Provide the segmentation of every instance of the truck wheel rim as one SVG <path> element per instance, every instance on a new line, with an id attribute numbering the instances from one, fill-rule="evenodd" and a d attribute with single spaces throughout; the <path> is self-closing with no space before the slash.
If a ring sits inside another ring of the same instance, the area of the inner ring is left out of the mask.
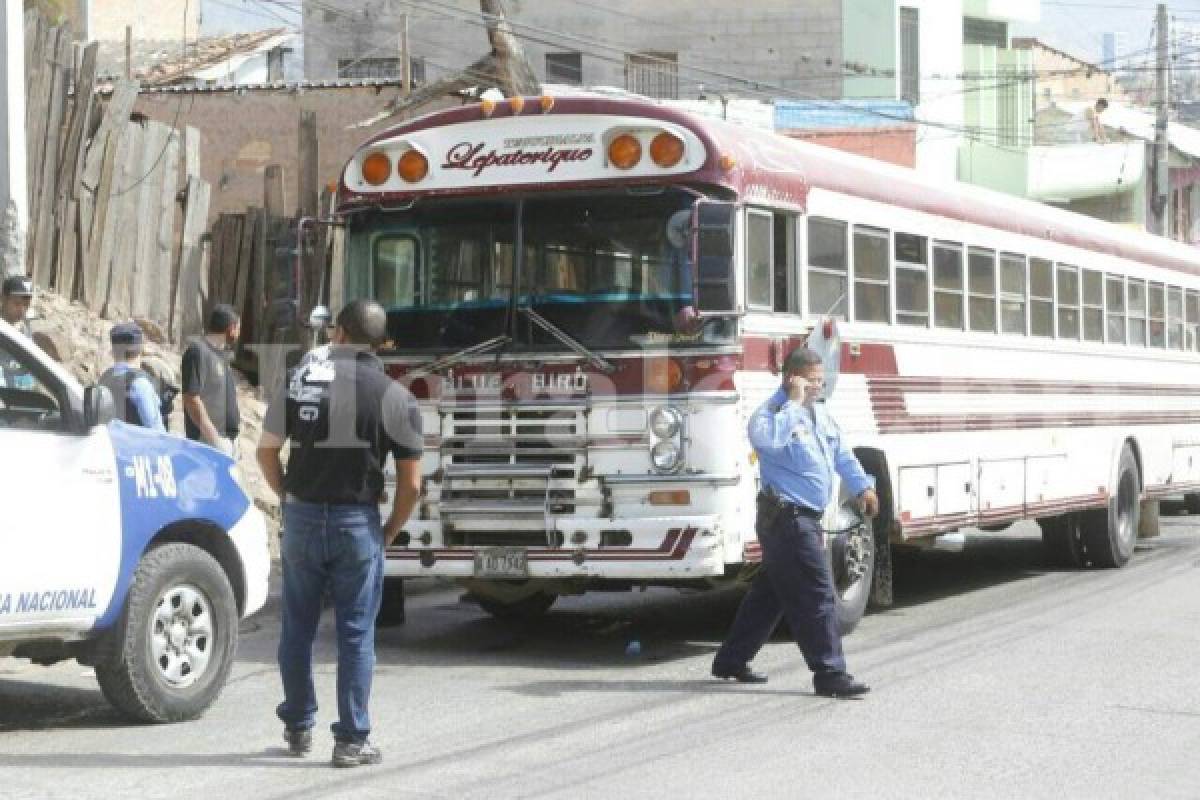
<path id="1" fill-rule="evenodd" d="M 160 596 L 150 622 L 150 649 L 161 679 L 169 686 L 180 689 L 190 687 L 204 674 L 209 664 L 214 643 L 213 615 L 210 601 L 205 594 L 194 586 L 185 584 L 168 588 Z"/>

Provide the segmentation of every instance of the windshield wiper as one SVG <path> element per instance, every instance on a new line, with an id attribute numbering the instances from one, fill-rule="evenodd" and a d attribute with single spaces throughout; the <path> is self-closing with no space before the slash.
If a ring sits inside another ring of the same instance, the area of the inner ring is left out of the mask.
<path id="1" fill-rule="evenodd" d="M 434 373 L 474 356 L 480 355 L 501 347 L 512 341 L 508 335 L 502 335 L 468 347 L 439 359 L 410 373 L 413 378 Z"/>
<path id="2" fill-rule="evenodd" d="M 518 305 L 517 310 L 561 343 L 586 360 L 594 367 L 606 373 L 611 373 L 617 370 L 615 366 L 588 348 L 529 307 Z"/>

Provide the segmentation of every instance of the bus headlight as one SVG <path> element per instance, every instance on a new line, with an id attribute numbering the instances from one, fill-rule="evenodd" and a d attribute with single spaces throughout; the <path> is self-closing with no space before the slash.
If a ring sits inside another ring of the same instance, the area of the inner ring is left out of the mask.
<path id="1" fill-rule="evenodd" d="M 676 408 L 668 406 L 656 408 L 652 413 L 650 419 L 650 428 L 655 436 L 662 439 L 670 439 L 675 437 L 679 432 L 682 426 L 682 416 Z"/>
<path id="2" fill-rule="evenodd" d="M 682 453 L 680 448 L 674 441 L 662 441 L 655 445 L 651 451 L 652 464 L 655 470 L 661 472 L 673 472 L 680 466 Z"/>

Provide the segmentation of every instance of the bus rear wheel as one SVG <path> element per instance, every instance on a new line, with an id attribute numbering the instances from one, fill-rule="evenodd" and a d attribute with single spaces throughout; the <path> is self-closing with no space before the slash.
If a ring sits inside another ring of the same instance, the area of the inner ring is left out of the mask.
<path id="1" fill-rule="evenodd" d="M 1136 459 L 1127 445 L 1122 451 L 1118 465 L 1116 490 L 1110 498 L 1107 509 L 1085 512 L 1084 529 L 1084 543 L 1089 560 L 1097 567 L 1108 568 L 1120 567 L 1129 561 L 1135 548 L 1140 522 L 1141 484 Z"/>

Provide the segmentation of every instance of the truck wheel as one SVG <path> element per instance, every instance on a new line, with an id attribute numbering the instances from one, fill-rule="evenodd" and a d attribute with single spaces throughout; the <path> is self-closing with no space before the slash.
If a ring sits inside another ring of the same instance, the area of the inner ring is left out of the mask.
<path id="1" fill-rule="evenodd" d="M 1130 448 L 1126 446 L 1122 451 L 1118 465 L 1117 489 L 1109 501 L 1108 508 L 1085 513 L 1083 540 L 1088 557 L 1096 567 L 1114 568 L 1123 566 L 1132 556 L 1138 535 L 1140 516 L 1140 503 L 1141 485 L 1136 461 Z"/>
<path id="2" fill-rule="evenodd" d="M 146 552 L 135 572 L 125 607 L 115 627 L 107 633 L 95 669 L 103 694 L 118 710 L 137 720 L 154 723 L 181 721 L 199 717 L 214 701 L 225 684 L 236 654 L 238 614 L 232 588 L 222 568 L 208 553 L 192 545 L 172 542 Z"/>
<path id="3" fill-rule="evenodd" d="M 546 613 L 557 599 L 557 594 L 540 591 L 513 601 L 504 601 L 491 596 L 479 595 L 475 598 L 482 609 L 495 618 L 507 620 L 525 620 L 537 618 Z"/>
<path id="4" fill-rule="evenodd" d="M 405 624 L 406 618 L 403 578 L 388 577 L 384 581 L 382 601 L 376 620 L 376 627 L 395 627 Z"/>
<path id="5" fill-rule="evenodd" d="M 846 635 L 853 631 L 865 613 L 871 592 L 876 558 L 875 540 L 872 519 L 864 518 L 862 524 L 855 530 L 834 537 L 827 551 L 829 555 L 836 593 L 837 616 L 841 633 Z"/>
<path id="6" fill-rule="evenodd" d="M 1038 523 L 1042 532 L 1042 540 L 1048 562 L 1053 566 L 1062 568 L 1077 569 L 1085 565 L 1085 560 L 1080 514 L 1069 513 L 1052 517 L 1039 518 Z"/>

